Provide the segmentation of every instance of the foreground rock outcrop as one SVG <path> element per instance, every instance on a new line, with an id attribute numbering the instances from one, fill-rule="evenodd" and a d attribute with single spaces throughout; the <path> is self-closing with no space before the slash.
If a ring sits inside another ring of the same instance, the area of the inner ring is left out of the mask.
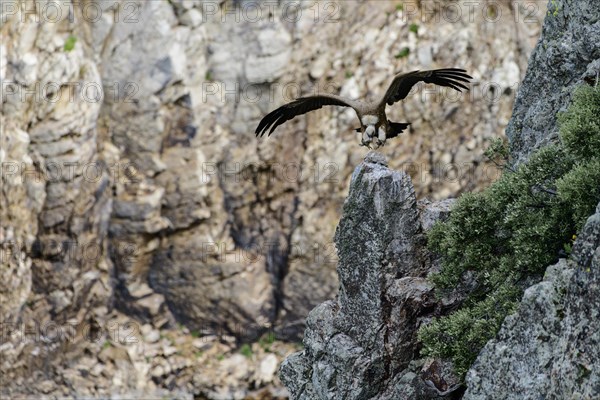
<path id="1" fill-rule="evenodd" d="M 304 340 L 305 350 L 289 357 L 281 367 L 280 376 L 294 399 L 394 399 L 437 398 L 440 394 L 457 388 L 457 381 L 441 362 L 418 360 L 416 333 L 418 326 L 440 306 L 434 295 L 432 286 L 424 277 L 433 264 L 431 256 L 424 247 L 423 225 L 430 226 L 432 214 L 441 217 L 447 215 L 449 203 L 429 204 L 420 213 L 410 177 L 404 173 L 389 170 L 382 154 L 371 153 L 353 174 L 349 193 L 335 237 L 339 258 L 337 269 L 340 281 L 340 289 L 337 299 L 320 304 L 308 316 Z"/>
<path id="2" fill-rule="evenodd" d="M 467 376 L 468 389 L 463 399 L 480 400 L 492 398 L 513 399 L 596 399 L 600 394 L 600 203 L 594 215 L 590 217 L 575 243 L 571 260 L 562 259 L 555 265 L 548 268 L 543 281 L 527 289 L 517 312 L 506 319 L 496 339 L 490 341 L 482 351 Z"/>

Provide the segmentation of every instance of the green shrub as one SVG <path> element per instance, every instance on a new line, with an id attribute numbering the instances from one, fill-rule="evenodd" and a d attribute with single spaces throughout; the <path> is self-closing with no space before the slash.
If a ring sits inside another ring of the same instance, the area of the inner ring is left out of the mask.
<path id="1" fill-rule="evenodd" d="M 251 358 L 253 353 L 251 346 L 248 344 L 243 344 L 240 348 L 239 352 L 243 355 L 248 358 Z"/>
<path id="2" fill-rule="evenodd" d="M 498 166 L 498 159 L 504 160 L 508 159 L 509 155 L 509 147 L 507 142 L 501 138 L 496 138 L 491 141 L 490 145 L 484 153 L 485 156 L 496 163 Z"/>
<path id="3" fill-rule="evenodd" d="M 466 194 L 458 199 L 447 221 L 435 225 L 428 235 L 430 249 L 441 256 L 441 270 L 431 278 L 440 293 L 453 290 L 464 281 L 468 271 L 475 283 L 459 310 L 447 316 L 439 318 L 420 329 L 419 336 L 423 344 L 423 355 L 451 359 L 460 375 L 466 372 L 485 343 L 496 335 L 505 317 L 515 308 L 521 296 L 525 281 L 533 276 L 541 276 L 548 265 L 557 261 L 562 250 L 570 248 L 571 240 L 600 201 L 600 128 L 596 119 L 600 112 L 600 87 L 583 87 L 575 91 L 572 105 L 567 112 L 559 116 L 561 144 L 547 146 L 534 153 L 526 163 L 513 170 L 507 170 L 499 180 L 483 192 Z M 505 156 L 501 142 L 494 141 L 488 155 Z"/>
<path id="4" fill-rule="evenodd" d="M 593 213 L 598 201 L 600 197 L 600 155 L 588 161 L 580 163 L 556 182 L 558 194 L 562 201 L 572 206 L 573 216 L 577 226 L 581 227 L 589 216 Z"/>
<path id="5" fill-rule="evenodd" d="M 64 51 L 69 52 L 73 50 L 77 41 L 77 37 L 73 35 L 70 35 L 65 42 L 63 49 Z"/>
<path id="6" fill-rule="evenodd" d="M 445 318 L 438 319 L 423 327 L 419 332 L 420 338 L 424 343 L 435 343 L 435 346 L 425 347 L 423 353 L 428 356 L 452 359 L 457 374 L 464 375 L 476 357 L 479 351 L 488 341 L 494 337 L 505 316 L 515 310 L 519 293 L 515 286 L 503 285 L 493 294 L 469 308 L 465 307 Z"/>
<path id="7" fill-rule="evenodd" d="M 407 47 L 403 47 L 394 57 L 397 59 L 404 58 L 408 56 L 410 52 L 410 49 Z"/>
<path id="8" fill-rule="evenodd" d="M 561 139 L 566 149 L 579 160 L 584 160 L 600 156 L 600 116 L 598 113 L 600 109 L 600 96 L 598 95 L 599 87 L 583 86 L 573 94 L 573 106 L 566 112 L 558 115 L 558 119 L 560 126 Z"/>

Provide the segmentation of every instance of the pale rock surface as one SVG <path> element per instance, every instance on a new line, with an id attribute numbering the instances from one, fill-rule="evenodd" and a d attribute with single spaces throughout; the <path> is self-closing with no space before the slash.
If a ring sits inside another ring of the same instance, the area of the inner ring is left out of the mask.
<path id="1" fill-rule="evenodd" d="M 483 173 L 482 152 L 488 139 L 500 135 L 509 116 L 514 93 L 506 90 L 491 100 L 479 89 L 494 78 L 503 89 L 516 84 L 508 81 L 522 75 L 545 10 L 539 2 L 520 1 L 517 8 L 500 4 L 503 17 L 493 23 L 486 20 L 484 7 L 477 8 L 472 21 L 467 13 L 449 22 L 442 9 L 427 11 L 407 2 L 404 11 L 396 10 L 395 2 L 334 2 L 330 8 L 304 1 L 298 10 L 261 3 L 259 19 L 251 21 L 240 13 L 247 2 L 151 1 L 145 2 L 91 1 L 92 7 L 101 11 L 99 19 L 89 19 L 87 2 L 58 2 L 62 16 L 54 21 L 39 15 L 46 3 L 24 0 L 13 11 L 1 6 L 0 77 L 4 85 L 0 112 L 2 179 L 0 206 L 0 242 L 3 255 L 0 303 L 2 323 L 17 323 L 36 332 L 55 323 L 66 326 L 61 340 L 46 342 L 17 334 L 2 335 L 1 352 L 2 395 L 115 397 L 166 396 L 190 397 L 199 393 L 229 393 L 221 378 L 195 379 L 213 367 L 207 363 L 196 365 L 193 350 L 171 353 L 178 343 L 159 351 L 154 331 L 133 351 L 104 341 L 113 319 L 147 325 L 161 334 L 174 331 L 179 323 L 206 334 L 247 336 L 249 341 L 272 328 L 280 338 L 300 338 L 309 309 L 335 295 L 338 285 L 335 269 L 337 257 L 332 241 L 352 170 L 365 157 L 353 134 L 357 118 L 343 110 L 327 108 L 287 123 L 270 139 L 257 141 L 252 133 L 262 115 L 299 95 L 352 89 L 353 95 L 379 95 L 394 71 L 462 65 L 476 78 L 469 96 L 446 98 L 444 90 L 429 94 L 420 89 L 412 98 L 390 109 L 390 119 L 413 122 L 409 132 L 383 149 L 394 168 L 411 172 L 418 197 L 443 198 L 486 185 L 492 179 Z M 462 165 L 459 179 L 449 179 L 453 166 L 438 167 L 442 160 Z M 532 19 L 515 18 L 530 4 L 538 8 Z M 243 396 L 252 391 L 249 380 L 234 389 Z M 189 362 L 197 366 L 193 373 L 180 373 Z M 86 332 L 101 341 L 80 340 Z M 393 58 L 406 46 L 409 56 Z M 409 31 L 412 23 L 419 25 L 417 35 Z M 275 394 L 279 384 L 268 383 Z"/>

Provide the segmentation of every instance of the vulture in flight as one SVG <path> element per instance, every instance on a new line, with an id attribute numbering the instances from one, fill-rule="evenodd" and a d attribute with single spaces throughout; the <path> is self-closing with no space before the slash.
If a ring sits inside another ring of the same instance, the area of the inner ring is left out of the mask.
<path id="1" fill-rule="evenodd" d="M 377 148 L 385 144 L 386 140 L 397 136 L 411 124 L 409 123 L 396 123 L 388 120 L 385 111 L 386 105 L 391 105 L 407 96 L 413 86 L 419 82 L 432 83 L 437 85 L 449 87 L 458 91 L 462 89 L 469 90 L 465 85 L 472 77 L 468 75 L 464 69 L 452 68 L 439 69 L 396 74 L 384 95 L 379 101 L 367 103 L 334 95 L 324 94 L 299 98 L 276 109 L 265 116 L 260 122 L 255 132 L 257 137 L 268 133 L 269 137 L 278 126 L 295 117 L 320 108 L 327 105 L 343 106 L 353 108 L 359 119 L 361 127 L 355 130 L 361 135 L 361 145 L 369 147 L 373 144 Z"/>

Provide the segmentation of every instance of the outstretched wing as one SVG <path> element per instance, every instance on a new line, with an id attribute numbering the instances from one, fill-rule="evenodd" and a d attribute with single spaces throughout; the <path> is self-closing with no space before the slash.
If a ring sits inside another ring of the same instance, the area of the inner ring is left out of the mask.
<path id="1" fill-rule="evenodd" d="M 278 108 L 265 116 L 260 122 L 255 132 L 257 137 L 262 136 L 270 129 L 268 136 L 272 134 L 276 127 L 295 117 L 320 108 L 327 105 L 333 105 L 349 107 L 354 107 L 353 102 L 338 96 L 332 95 L 318 95 L 314 96 L 310 96 L 297 99 Z"/>
<path id="2" fill-rule="evenodd" d="M 462 89 L 469 90 L 463 83 L 468 83 L 472 77 L 468 75 L 464 69 L 452 68 L 423 71 L 415 71 L 396 75 L 385 94 L 381 102 L 390 105 L 406 97 L 414 85 L 421 81 L 438 85 L 452 88 L 458 91 Z"/>

